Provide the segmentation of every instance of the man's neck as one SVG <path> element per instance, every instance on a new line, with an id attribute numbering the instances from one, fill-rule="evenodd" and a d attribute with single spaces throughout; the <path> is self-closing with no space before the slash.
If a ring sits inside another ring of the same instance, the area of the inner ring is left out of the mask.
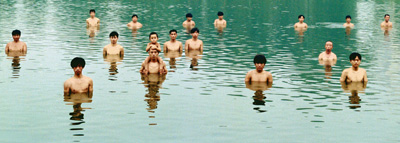
<path id="1" fill-rule="evenodd" d="M 118 44 L 116 43 L 111 43 L 111 46 L 114 47 Z"/>
<path id="2" fill-rule="evenodd" d="M 91 17 L 89 18 L 94 19 L 96 17 Z"/>
<path id="3" fill-rule="evenodd" d="M 359 67 L 356 67 L 352 66 L 352 70 L 354 71 L 358 71 Z"/>
<path id="4" fill-rule="evenodd" d="M 131 22 L 136 24 L 137 22 L 138 21 L 133 21 Z"/>
<path id="5" fill-rule="evenodd" d="M 176 42 L 176 39 L 171 39 L 170 42 L 172 43 Z"/>
<path id="6" fill-rule="evenodd" d="M 158 57 L 154 57 L 156 58 L 152 58 L 151 57 L 150 62 L 157 62 Z"/>
<path id="7" fill-rule="evenodd" d="M 15 43 L 17 43 L 21 40 L 16 40 L 18 41 L 14 40 Z"/>
<path id="8" fill-rule="evenodd" d="M 327 55 L 331 54 L 331 51 L 326 50 L 325 52 Z"/>
<path id="9" fill-rule="evenodd" d="M 197 38 L 193 37 L 192 38 L 193 41 L 197 41 L 198 38 L 196 37 Z"/>
<path id="10" fill-rule="evenodd" d="M 82 78 L 84 76 L 81 74 L 77 75 L 76 73 L 74 76 L 76 78 Z"/>
<path id="11" fill-rule="evenodd" d="M 389 21 L 385 21 L 385 23 L 389 23 Z"/>
<path id="12" fill-rule="evenodd" d="M 351 24 L 351 22 L 346 22 L 347 24 Z"/>

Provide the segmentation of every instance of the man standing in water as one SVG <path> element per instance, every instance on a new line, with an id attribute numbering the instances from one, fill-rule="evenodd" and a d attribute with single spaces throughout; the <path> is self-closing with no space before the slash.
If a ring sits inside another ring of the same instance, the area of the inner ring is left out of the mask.
<path id="1" fill-rule="evenodd" d="M 335 61 L 337 60 L 337 56 L 332 52 L 333 47 L 333 43 L 331 41 L 327 41 L 325 45 L 325 51 L 320 54 L 318 59 L 321 60 L 325 61 L 328 60 Z"/>
<path id="2" fill-rule="evenodd" d="M 12 31 L 12 33 L 13 41 L 8 43 L 5 48 L 5 53 L 8 54 L 10 52 L 21 52 L 26 53 L 27 51 L 27 47 L 26 43 L 19 40 L 20 39 L 21 31 L 17 30 L 16 30 Z"/>
<path id="3" fill-rule="evenodd" d="M 192 39 L 187 40 L 185 43 L 185 51 L 194 50 L 198 50 L 202 52 L 203 50 L 203 41 L 199 39 L 198 40 L 199 30 L 198 28 L 194 28 L 192 29 L 191 30 Z"/>
<path id="4" fill-rule="evenodd" d="M 390 17 L 390 15 L 389 14 L 385 14 L 384 19 L 386 20 L 381 23 L 381 28 L 392 28 L 392 22 L 389 21 Z"/>
<path id="5" fill-rule="evenodd" d="M 95 16 L 95 11 L 96 10 L 92 9 L 89 11 L 90 15 L 90 19 L 89 17 L 86 21 L 87 25 L 87 28 L 92 27 L 98 27 L 100 23 L 100 19 L 96 17 Z"/>
<path id="6" fill-rule="evenodd" d="M 353 82 L 368 82 L 366 71 L 365 69 L 361 68 L 359 68 L 360 63 L 362 58 L 360 54 L 354 52 L 349 56 L 350 62 L 352 65 L 352 67 L 347 69 L 343 70 L 340 80 L 340 82 L 344 82 L 348 83 Z"/>
<path id="7" fill-rule="evenodd" d="M 304 15 L 299 15 L 298 18 L 299 22 L 294 25 L 294 28 L 296 29 L 300 28 L 298 29 L 304 29 L 308 28 L 308 25 L 305 23 L 304 22 L 305 18 Z"/>
<path id="8" fill-rule="evenodd" d="M 159 60 L 159 51 L 156 46 L 151 46 L 148 52 L 149 54 L 149 63 L 145 63 L 148 61 L 146 59 L 142 64 L 142 66 L 140 70 L 140 73 L 145 74 L 158 74 L 156 73 L 163 74 L 167 74 L 167 71 L 165 62 L 162 61 L 161 63 Z M 146 69 L 147 67 L 147 71 Z"/>
<path id="9" fill-rule="evenodd" d="M 349 15 L 347 15 L 345 19 L 346 19 L 346 23 L 345 23 L 342 25 L 346 28 L 353 28 L 354 26 L 353 22 L 352 24 L 351 21 L 351 16 Z"/>
<path id="10" fill-rule="evenodd" d="M 84 59 L 79 57 L 75 57 L 71 62 L 71 66 L 74 71 L 74 76 L 64 82 L 64 95 L 69 95 L 77 93 L 84 93 L 91 94 L 93 91 L 93 80 L 89 77 L 82 75 L 82 71 L 85 66 L 85 61 Z"/>
<path id="11" fill-rule="evenodd" d="M 164 52 L 173 51 L 177 51 L 181 52 L 183 51 L 183 47 L 181 42 L 176 40 L 177 36 L 177 31 L 174 29 L 169 31 L 170 41 L 165 42 L 163 46 Z"/>
<path id="12" fill-rule="evenodd" d="M 269 72 L 263 70 L 267 61 L 264 55 L 259 54 L 255 56 L 253 62 L 256 68 L 255 70 L 250 71 L 246 74 L 245 81 L 246 82 L 265 82 L 271 84 L 272 84 L 273 80 L 272 78 L 272 74 Z"/>
<path id="13" fill-rule="evenodd" d="M 138 22 L 138 17 L 135 13 L 133 16 L 132 14 L 132 21 L 131 22 L 127 24 L 128 28 L 134 29 L 138 29 L 142 27 L 143 25 L 142 24 Z"/>
<path id="14" fill-rule="evenodd" d="M 186 15 L 186 19 L 188 20 L 186 20 L 182 23 L 183 27 L 189 30 L 193 27 L 195 27 L 195 23 L 192 19 L 193 15 L 191 13 L 187 13 Z"/>

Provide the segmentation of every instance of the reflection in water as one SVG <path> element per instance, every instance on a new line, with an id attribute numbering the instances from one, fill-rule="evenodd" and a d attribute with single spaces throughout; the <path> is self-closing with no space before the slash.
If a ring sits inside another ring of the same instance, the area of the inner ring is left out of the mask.
<path id="1" fill-rule="evenodd" d="M 79 127 L 78 125 L 85 123 L 85 121 L 83 121 L 84 117 L 84 115 L 82 112 L 86 110 L 84 109 L 92 109 L 90 108 L 84 108 L 81 106 L 83 102 L 84 103 L 91 103 L 92 101 L 93 94 L 91 93 L 74 93 L 72 94 L 64 94 L 64 102 L 67 102 L 66 105 L 72 105 L 73 108 L 73 112 L 70 112 L 69 115 L 71 115 L 70 120 L 71 120 L 75 121 L 71 123 L 72 126 L 70 130 L 73 131 L 74 131 L 73 136 L 84 136 L 84 134 L 80 133 L 74 133 L 76 132 L 84 129 Z"/>
<path id="2" fill-rule="evenodd" d="M 319 60 L 319 64 L 324 66 L 325 70 L 325 78 L 327 79 L 331 79 L 332 75 L 332 66 L 334 66 L 336 64 L 337 60 Z"/>
<path id="3" fill-rule="evenodd" d="M 358 97 L 358 93 L 364 93 L 364 91 L 366 87 L 367 83 L 361 82 L 356 82 L 348 83 L 342 82 L 341 85 L 342 85 L 342 89 L 347 93 L 351 93 L 351 95 L 349 97 L 349 103 L 353 105 L 348 106 L 351 108 L 349 109 L 354 109 L 362 107 L 359 104 L 361 100 L 359 96 Z"/>
<path id="4" fill-rule="evenodd" d="M 191 58 L 191 63 L 190 68 L 193 70 L 198 70 L 198 68 L 196 68 L 198 65 L 198 59 L 202 58 L 201 57 L 200 55 L 204 54 L 203 53 L 202 51 L 198 50 L 187 50 L 189 51 L 185 51 L 185 53 L 186 57 Z"/>
<path id="5" fill-rule="evenodd" d="M 122 64 L 118 62 L 122 62 L 122 61 L 124 57 L 123 55 L 103 55 L 104 61 L 108 62 L 110 64 L 109 73 L 110 75 L 109 80 L 117 80 L 116 74 L 118 74 L 118 70 L 117 65 Z"/>
<path id="6" fill-rule="evenodd" d="M 347 36 L 351 35 L 351 32 L 352 28 L 350 27 L 346 27 L 345 30 L 345 32 Z"/>
<path id="7" fill-rule="evenodd" d="M 390 36 L 389 38 L 390 32 L 392 29 L 391 27 L 381 27 L 381 30 L 384 31 L 385 41 L 390 41 Z"/>
<path id="8" fill-rule="evenodd" d="M 162 84 L 165 80 L 165 74 L 161 75 L 157 74 L 152 74 L 146 75 L 142 74 L 141 77 L 141 78 L 144 82 L 143 83 L 148 90 L 148 92 L 149 93 L 145 94 L 146 99 L 145 100 L 148 104 L 148 108 L 145 108 L 151 113 L 155 113 L 155 111 L 153 110 L 157 109 L 157 102 L 160 101 L 159 89 L 160 89 Z M 149 125 L 157 125 L 157 123 L 149 123 Z M 149 118 L 155 118 L 155 116 L 149 116 Z"/>
<path id="9" fill-rule="evenodd" d="M 299 28 L 295 28 L 295 30 L 297 34 L 296 38 L 297 37 L 298 38 L 298 42 L 301 43 L 304 41 L 304 32 L 307 31 L 307 28 L 297 27 Z"/>
<path id="10" fill-rule="evenodd" d="M 132 37 L 135 37 L 133 38 L 137 37 L 138 33 L 138 29 L 134 28 L 128 28 L 131 29 L 132 33 Z"/>
<path id="11" fill-rule="evenodd" d="M 182 56 L 182 52 L 180 51 L 168 51 L 164 53 L 164 57 L 166 58 L 170 58 L 169 63 L 171 69 L 176 69 L 176 58 L 178 58 Z"/>
<path id="12" fill-rule="evenodd" d="M 264 95 L 263 91 L 267 90 L 272 87 L 272 83 L 264 82 L 246 82 L 246 88 L 250 89 L 251 90 L 255 91 L 253 98 L 253 105 L 258 105 L 265 106 L 265 101 L 266 97 Z M 261 112 L 266 112 L 266 110 L 261 110 L 260 107 L 254 107 L 253 109 L 258 111 Z"/>
<path id="13" fill-rule="evenodd" d="M 220 26 L 215 26 L 215 30 L 216 29 L 218 33 L 222 34 L 224 30 L 226 27 L 227 26 L 223 26 L 219 25 Z"/>
<path id="14" fill-rule="evenodd" d="M 24 56 L 26 56 L 26 52 L 15 51 L 11 51 L 6 53 L 8 57 L 7 59 L 12 59 L 12 65 L 11 63 L 12 69 L 12 78 L 17 78 L 19 77 L 19 73 L 21 68 L 20 65 L 20 61 L 23 60 L 24 60 Z"/>
<path id="15" fill-rule="evenodd" d="M 94 27 L 87 27 L 87 35 L 89 35 L 89 38 L 90 42 L 93 42 L 91 43 L 95 42 L 94 39 L 94 37 L 98 34 L 100 27 L 98 26 Z"/>

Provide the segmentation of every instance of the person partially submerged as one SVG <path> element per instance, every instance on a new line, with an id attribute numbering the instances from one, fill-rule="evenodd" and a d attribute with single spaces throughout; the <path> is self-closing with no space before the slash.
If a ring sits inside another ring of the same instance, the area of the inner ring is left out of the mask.
<path id="1" fill-rule="evenodd" d="M 145 74 L 151 74 L 155 73 L 162 74 L 167 74 L 167 72 L 166 65 L 164 61 L 160 61 L 159 52 L 160 52 L 153 44 L 149 50 L 149 55 L 142 64 L 142 66 L 140 70 L 140 73 Z"/>
<path id="2" fill-rule="evenodd" d="M 362 58 L 360 54 L 355 52 L 349 56 L 350 62 L 352 65 L 352 67 L 345 69 L 344 69 L 340 78 L 340 82 L 344 82 L 348 83 L 353 82 L 368 82 L 366 70 L 362 68 L 358 68 L 361 63 Z"/>
<path id="3" fill-rule="evenodd" d="M 21 31 L 19 30 L 14 30 L 13 29 L 12 34 L 13 41 L 10 42 L 6 44 L 5 51 L 6 55 L 7 54 L 10 52 L 19 52 L 26 53 L 27 51 L 27 46 L 25 42 L 20 41 Z"/>
<path id="4" fill-rule="evenodd" d="M 255 56 L 253 62 L 256 68 L 255 70 L 250 71 L 246 74 L 245 81 L 246 82 L 264 82 L 271 83 L 273 82 L 272 75 L 270 72 L 264 71 L 264 68 L 267 61 L 264 55 L 259 54 Z"/>
<path id="5" fill-rule="evenodd" d="M 92 94 L 93 90 L 93 80 L 89 77 L 83 75 L 82 72 L 82 71 L 85 66 L 85 61 L 83 58 L 79 57 L 75 57 L 71 62 L 71 64 L 70 64 L 74 72 L 74 76 L 64 82 L 64 95 L 68 95 L 78 93 L 83 93 Z"/>

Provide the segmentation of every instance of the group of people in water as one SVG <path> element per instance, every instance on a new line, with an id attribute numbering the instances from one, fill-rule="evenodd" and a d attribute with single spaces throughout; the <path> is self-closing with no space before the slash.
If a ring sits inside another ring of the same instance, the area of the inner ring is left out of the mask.
<path id="1" fill-rule="evenodd" d="M 192 13 L 186 14 L 186 19 L 181 25 L 188 30 L 193 38 L 186 40 L 185 45 L 176 40 L 177 34 L 177 30 L 170 30 L 169 32 L 170 40 L 164 43 L 162 49 L 160 43 L 158 43 L 158 34 L 152 31 L 149 35 L 149 42 L 146 47 L 146 51 L 149 55 L 144 61 L 141 66 L 140 73 L 145 75 L 150 74 L 167 74 L 168 71 L 165 63 L 159 55 L 161 51 L 167 52 L 174 51 L 182 52 L 184 48 L 187 51 L 203 51 L 203 41 L 197 38 L 201 30 L 195 27 L 195 23 L 192 19 Z M 91 93 L 93 90 L 93 80 L 81 73 L 85 66 L 85 59 L 77 57 L 72 60 L 70 65 L 74 72 L 74 76 L 64 82 L 64 94 L 79 93 Z M 352 66 L 348 69 L 344 69 L 340 78 L 340 82 L 368 82 L 366 71 L 365 69 L 359 67 L 362 59 L 362 56 L 358 53 L 350 53 L 349 60 Z M 245 77 L 245 82 L 260 82 L 269 84 L 273 82 L 273 77 L 271 73 L 264 70 L 265 65 L 267 61 L 264 55 L 259 54 L 254 57 L 253 62 L 255 66 L 255 70 L 249 71 Z M 117 43 L 119 34 L 114 31 L 109 34 L 110 43 L 103 48 L 103 56 L 124 56 L 124 48 Z M 19 40 L 21 35 L 20 30 L 14 30 L 12 33 L 13 40 L 6 45 L 5 50 L 6 54 L 16 51 L 26 53 L 27 51 L 27 44 Z M 332 51 L 333 45 L 333 41 L 326 41 L 325 46 L 325 51 L 319 55 L 318 60 L 325 62 L 337 62 L 337 56 Z M 89 10 L 90 18 L 86 19 L 87 28 L 98 28 L 100 25 L 100 19 L 95 16 L 95 10 Z M 217 12 L 218 19 L 215 19 L 214 24 L 216 28 L 225 28 L 227 24 L 226 20 L 223 19 L 223 12 Z M 295 30 L 306 30 L 309 26 L 304 22 L 305 16 L 300 14 L 298 17 L 299 22 L 294 25 Z M 138 22 L 138 16 L 134 14 L 132 17 L 132 21 L 127 24 L 127 27 L 134 29 L 140 29 L 143 25 Z M 386 14 L 384 17 L 385 21 L 382 22 L 380 26 L 383 28 L 391 28 L 393 23 L 389 22 L 390 15 Z M 343 26 L 347 28 L 352 28 L 355 26 L 351 22 L 351 16 L 348 15 Z"/>

